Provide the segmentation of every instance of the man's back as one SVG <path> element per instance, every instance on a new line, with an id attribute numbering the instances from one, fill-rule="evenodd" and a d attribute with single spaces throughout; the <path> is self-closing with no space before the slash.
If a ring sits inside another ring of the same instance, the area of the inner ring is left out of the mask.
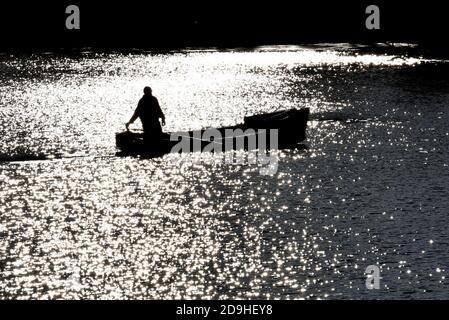
<path id="1" fill-rule="evenodd" d="M 144 87 L 144 96 L 140 99 L 137 107 L 133 115 L 126 125 L 127 130 L 131 124 L 138 118 L 141 120 L 145 136 L 155 136 L 162 134 L 162 129 L 159 120 L 160 118 L 162 121 L 162 125 L 165 125 L 165 117 L 159 105 L 157 98 L 152 95 L 150 87 Z"/>
<path id="2" fill-rule="evenodd" d="M 158 123 L 160 117 L 162 117 L 162 112 L 159 105 L 158 100 L 153 96 L 148 96 L 144 95 L 140 100 L 138 104 L 137 111 L 136 109 L 138 115 L 141 120 L 144 127 Z"/>

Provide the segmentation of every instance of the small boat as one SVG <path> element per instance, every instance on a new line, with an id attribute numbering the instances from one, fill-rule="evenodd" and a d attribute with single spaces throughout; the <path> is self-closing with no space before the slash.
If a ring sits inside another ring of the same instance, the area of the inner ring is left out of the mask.
<path id="1" fill-rule="evenodd" d="M 160 139 L 145 141 L 143 133 L 127 131 L 116 134 L 116 146 L 120 151 L 117 155 L 140 155 L 150 157 L 155 157 L 170 153 L 193 152 L 197 151 L 204 152 L 209 151 L 213 152 L 242 149 L 246 150 L 263 149 L 290 149 L 299 147 L 301 142 L 305 140 L 307 123 L 309 115 L 309 108 L 293 109 L 245 117 L 243 124 L 219 128 L 210 128 L 185 132 L 163 133 Z"/>

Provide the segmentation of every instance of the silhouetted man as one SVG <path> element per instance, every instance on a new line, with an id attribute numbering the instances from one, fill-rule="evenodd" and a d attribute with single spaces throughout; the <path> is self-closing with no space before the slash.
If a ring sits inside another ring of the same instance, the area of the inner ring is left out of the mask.
<path id="1" fill-rule="evenodd" d="M 157 98 L 152 95 L 152 89 L 149 87 L 144 87 L 144 96 L 140 100 L 136 109 L 133 115 L 129 121 L 126 125 L 127 130 L 129 129 L 129 125 L 133 123 L 137 118 L 140 118 L 143 127 L 144 135 L 145 139 L 157 139 L 161 136 L 162 132 L 161 123 L 160 125 L 159 119 L 162 119 L 162 125 L 165 125 L 165 117 L 162 111 L 158 102 Z"/>

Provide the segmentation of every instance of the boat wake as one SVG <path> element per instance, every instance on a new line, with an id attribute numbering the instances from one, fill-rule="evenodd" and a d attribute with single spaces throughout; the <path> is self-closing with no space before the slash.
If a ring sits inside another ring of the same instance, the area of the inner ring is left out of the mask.
<path id="1" fill-rule="evenodd" d="M 87 154 L 77 155 L 70 155 L 62 154 L 56 155 L 50 154 L 52 155 L 38 154 L 16 154 L 10 155 L 0 154 L 0 164 L 5 163 L 23 163 L 27 162 L 48 161 L 61 160 L 80 159 L 84 159 L 88 158 L 95 159 L 106 158 L 110 158 L 115 157 L 115 154 L 105 155 L 91 155 Z"/>
<path id="2" fill-rule="evenodd" d="M 10 155 L 0 154 L 0 163 L 5 162 L 18 162 L 37 161 L 46 160 L 48 159 L 46 155 L 26 154 L 18 154 Z"/>
<path id="3" fill-rule="evenodd" d="M 332 116 L 330 117 L 311 117 L 310 120 L 312 121 L 331 122 L 338 122 L 350 124 L 353 123 L 359 123 L 372 122 L 379 121 L 379 119 L 375 118 L 369 118 L 361 119 L 348 117 Z"/>

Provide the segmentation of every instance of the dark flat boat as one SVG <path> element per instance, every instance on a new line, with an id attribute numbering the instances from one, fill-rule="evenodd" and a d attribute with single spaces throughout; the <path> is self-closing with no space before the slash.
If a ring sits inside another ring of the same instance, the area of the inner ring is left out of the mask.
<path id="1" fill-rule="evenodd" d="M 293 109 L 266 114 L 245 117 L 243 124 L 228 127 L 204 129 L 186 132 L 164 133 L 160 139 L 147 141 L 141 133 L 127 131 L 116 134 L 116 146 L 120 151 L 117 155 L 141 155 L 149 157 L 156 157 L 168 153 L 193 152 L 197 151 L 206 152 L 212 152 L 242 149 L 246 150 L 263 149 L 288 149 L 300 147 L 300 143 L 305 140 L 307 123 L 309 115 L 309 108 Z"/>

